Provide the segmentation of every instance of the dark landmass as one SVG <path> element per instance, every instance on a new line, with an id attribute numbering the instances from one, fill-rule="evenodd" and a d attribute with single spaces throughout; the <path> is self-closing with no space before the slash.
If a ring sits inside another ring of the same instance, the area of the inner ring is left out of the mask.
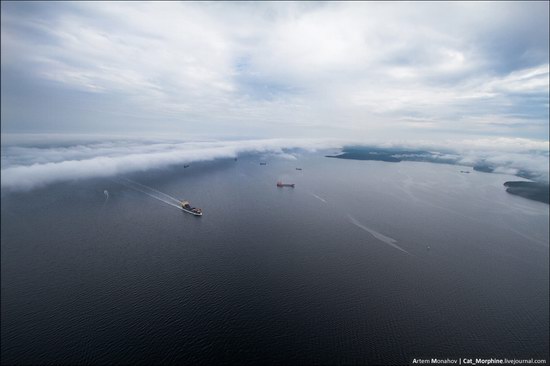
<path id="1" fill-rule="evenodd" d="M 458 160 L 456 159 L 446 157 L 444 158 L 440 155 L 436 153 L 422 150 L 411 150 L 390 148 L 360 147 L 353 146 L 344 148 L 342 153 L 338 155 L 327 155 L 326 157 L 345 159 L 362 160 L 369 160 L 390 162 L 413 161 L 424 162 L 455 164 Z"/>
<path id="2" fill-rule="evenodd" d="M 489 173 L 493 173 L 495 168 L 495 167 L 489 164 L 485 163 L 481 163 L 481 164 L 476 165 L 472 168 L 477 171 Z M 519 172 L 514 175 L 527 179 L 535 180 L 539 177 L 538 176 L 528 171 L 524 170 L 520 170 Z"/>
<path id="3" fill-rule="evenodd" d="M 367 147 L 359 146 L 352 146 L 350 147 L 345 147 L 340 155 L 327 155 L 326 157 L 345 159 L 364 160 L 370 160 L 390 162 L 412 161 L 419 162 L 424 162 L 448 164 L 454 165 L 459 163 L 461 157 L 450 151 L 436 152 L 421 150 L 413 150 L 390 148 Z M 483 160 L 472 167 L 474 171 L 493 173 L 497 166 Z M 532 180 L 537 180 L 538 176 L 526 170 L 520 170 L 516 176 Z"/>
<path id="4" fill-rule="evenodd" d="M 550 205 L 550 185 L 547 183 L 530 182 L 518 181 L 510 181 L 503 183 L 506 188 L 506 192 L 523 197 L 529 199 L 545 203 Z"/>
<path id="5" fill-rule="evenodd" d="M 422 150 L 412 150 L 392 148 L 365 147 L 363 146 L 350 146 L 343 149 L 341 154 L 335 155 L 326 155 L 326 157 L 345 159 L 364 160 L 370 160 L 390 162 L 412 161 L 419 162 L 426 162 L 458 165 L 461 157 L 450 151 L 437 152 Z M 492 163 L 483 160 L 472 167 L 474 171 L 493 173 L 496 168 Z M 533 180 L 537 180 L 537 175 L 525 170 L 520 170 L 515 176 Z"/>
<path id="6" fill-rule="evenodd" d="M 385 148 L 361 146 L 350 146 L 344 148 L 341 154 L 335 155 L 328 155 L 325 157 L 344 159 L 381 161 L 397 163 L 403 161 L 428 162 L 432 163 L 455 164 L 459 164 L 460 156 L 454 154 L 450 151 L 441 153 L 422 150 L 412 150 L 393 148 Z M 506 182 L 505 184 L 507 193 L 518 195 L 525 198 L 542 202 L 549 203 L 549 185 L 545 182 Z M 483 160 L 472 167 L 474 171 L 489 173 L 493 173 L 497 167 L 491 163 Z M 520 170 L 516 176 L 536 181 L 539 177 L 535 174 L 526 170 Z M 460 173 L 469 173 L 471 172 L 461 170 Z"/>
<path id="7" fill-rule="evenodd" d="M 372 160 L 376 161 L 395 162 L 399 162 L 402 160 L 392 156 L 389 154 L 374 154 L 366 156 L 360 153 L 348 152 L 344 152 L 343 154 L 335 156 L 325 156 L 331 158 L 347 159 L 358 160 Z"/>
<path id="8" fill-rule="evenodd" d="M 494 167 L 492 167 L 488 165 L 476 165 L 472 168 L 476 171 L 484 172 L 488 173 L 492 173 L 494 171 Z"/>

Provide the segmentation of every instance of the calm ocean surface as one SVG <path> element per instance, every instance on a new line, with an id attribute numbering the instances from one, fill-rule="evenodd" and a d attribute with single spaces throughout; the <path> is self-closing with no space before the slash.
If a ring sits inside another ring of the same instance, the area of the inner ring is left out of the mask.
<path id="1" fill-rule="evenodd" d="M 521 178 L 477 172 L 462 174 L 463 167 L 431 163 L 356 161 L 324 158 L 322 153 L 301 154 L 296 161 L 250 155 L 239 158 L 200 163 L 124 176 L 202 208 L 205 216 L 197 218 L 167 204 L 108 178 L 56 184 L 24 193 L 2 193 L 1 210 L 1 347 L 3 364 L 150 364 L 154 363 L 303 364 L 404 364 L 415 358 L 545 358 L 549 357 L 549 205 L 506 194 L 502 183 Z M 277 179 L 296 184 L 296 188 L 276 188 Z"/>

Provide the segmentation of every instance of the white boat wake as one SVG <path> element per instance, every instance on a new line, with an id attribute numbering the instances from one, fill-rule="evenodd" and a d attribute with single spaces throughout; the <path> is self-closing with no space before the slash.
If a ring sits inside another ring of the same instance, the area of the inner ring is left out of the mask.
<path id="1" fill-rule="evenodd" d="M 321 197 L 315 194 L 310 192 L 311 195 L 321 201 L 325 203 L 327 203 L 327 201 Z"/>
<path id="2" fill-rule="evenodd" d="M 102 209 L 103 209 L 107 203 L 107 202 L 109 199 L 109 192 L 106 190 L 104 190 L 104 194 L 106 198 L 105 199 L 104 204 L 103 202 Z"/>
<path id="3" fill-rule="evenodd" d="M 159 194 L 179 204 L 180 202 L 181 201 L 163 192 L 157 190 L 153 188 L 137 182 L 131 180 L 126 178 L 122 178 L 126 181 L 133 184 L 155 193 Z"/>
<path id="4" fill-rule="evenodd" d="M 136 182 L 133 182 L 125 178 L 126 182 L 120 181 L 115 181 L 118 183 L 126 187 L 145 194 L 155 199 L 165 203 L 178 209 L 182 210 L 178 200 L 166 194 L 149 187 Z M 158 194 L 169 197 L 171 201 L 170 201 L 165 198 L 157 196 Z M 178 202 L 176 205 L 173 201 Z M 156 196 L 153 192 L 157 193 Z M 144 187 L 143 189 L 138 187 Z M 148 193 L 147 189 L 150 190 Z"/>
<path id="5" fill-rule="evenodd" d="M 348 215 L 348 216 L 351 222 L 352 223 L 356 226 L 366 231 L 372 235 L 372 236 L 394 248 L 404 252 L 410 255 L 413 255 L 396 244 L 397 242 L 395 239 L 388 237 L 369 228 L 365 226 L 359 222 L 353 217 L 349 214 Z"/>

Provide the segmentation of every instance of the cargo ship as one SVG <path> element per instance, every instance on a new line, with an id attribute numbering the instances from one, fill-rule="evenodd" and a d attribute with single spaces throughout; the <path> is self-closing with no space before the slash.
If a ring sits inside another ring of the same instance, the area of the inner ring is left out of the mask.
<path id="1" fill-rule="evenodd" d="M 290 187 L 294 188 L 295 186 L 295 184 L 293 183 L 283 183 L 280 181 L 277 182 L 277 187 Z"/>
<path id="2" fill-rule="evenodd" d="M 186 212 L 196 216 L 202 216 L 203 214 L 201 209 L 199 208 L 194 207 L 190 206 L 189 202 L 184 200 L 183 200 L 179 203 L 181 203 L 181 209 Z"/>

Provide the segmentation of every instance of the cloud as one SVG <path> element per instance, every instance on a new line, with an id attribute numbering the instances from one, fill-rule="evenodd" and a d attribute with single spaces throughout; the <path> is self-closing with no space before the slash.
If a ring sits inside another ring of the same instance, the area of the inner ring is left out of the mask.
<path id="1" fill-rule="evenodd" d="M 16 190 L 27 190 L 55 182 L 96 177 L 106 177 L 133 172 L 164 168 L 179 164 L 233 157 L 246 153 L 263 153 L 286 159 L 296 160 L 295 156 L 285 151 L 285 149 L 299 148 L 311 151 L 322 148 L 337 147 L 341 146 L 337 141 L 319 140 L 284 140 L 280 139 L 202 142 L 183 142 L 159 141 L 153 142 L 140 139 L 99 142 L 82 145 L 36 147 L 32 146 L 9 146 L 2 149 L 1 189 Z"/>
<path id="2" fill-rule="evenodd" d="M 548 166 L 549 160 L 548 141 L 537 141 L 525 139 L 499 139 L 436 141 L 398 141 L 381 144 L 374 141 L 327 139 L 279 139 L 216 141 L 185 141 L 174 138 L 158 137 L 133 137 L 117 138 L 101 136 L 42 135 L 3 135 L 1 183 L 2 190 L 27 190 L 57 182 L 71 180 L 114 176 L 120 174 L 166 168 L 179 164 L 236 157 L 240 154 L 252 153 L 265 154 L 288 160 L 296 160 L 296 155 L 288 149 L 301 149 L 312 152 L 317 150 L 341 148 L 346 145 L 366 145 L 384 147 L 395 147 L 413 149 L 423 149 L 430 152 L 430 157 L 447 162 L 454 162 L 470 166 L 482 163 L 492 165 L 496 172 L 507 173 L 529 172 L 548 182 Z"/>
<path id="3" fill-rule="evenodd" d="M 402 148 L 414 150 L 421 149 L 430 153 L 430 158 L 454 163 L 472 167 L 478 165 L 491 166 L 496 173 L 517 174 L 523 172 L 539 180 L 548 182 L 550 178 L 549 174 L 550 154 L 550 141 L 546 141 L 521 138 L 497 137 L 479 138 L 427 140 L 398 140 L 381 143 L 373 143 L 369 145 L 387 148 Z"/>
<path id="4" fill-rule="evenodd" d="M 216 3 L 83 2 L 79 3 L 2 3 L 2 74 L 9 76 L 2 83 L 2 117 L 4 130 L 121 132 L 130 129 L 241 136 L 337 136 L 351 138 L 358 136 L 420 136 L 430 132 L 504 135 L 513 137 L 548 138 L 548 2 L 498 3 Z"/>

